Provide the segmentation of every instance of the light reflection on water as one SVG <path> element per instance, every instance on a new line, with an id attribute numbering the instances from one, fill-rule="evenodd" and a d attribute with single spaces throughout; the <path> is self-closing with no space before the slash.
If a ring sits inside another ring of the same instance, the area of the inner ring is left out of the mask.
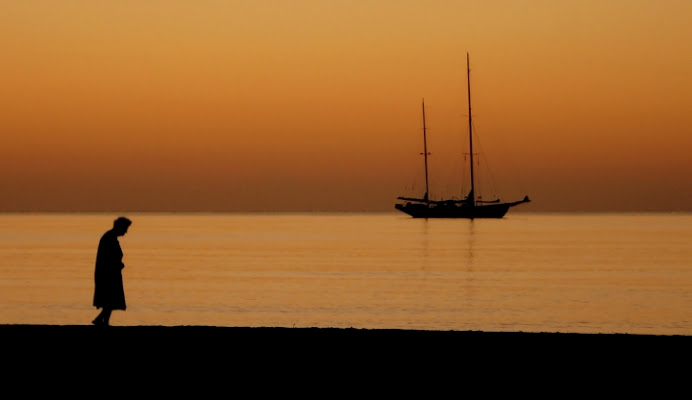
<path id="1" fill-rule="evenodd" d="M 388 328 L 403 329 L 673 334 L 692 335 L 692 216 L 688 214 L 551 214 L 517 213 L 500 220 L 416 220 L 395 213 L 316 214 L 130 214 L 133 225 L 121 242 L 125 255 L 124 277 L 128 311 L 114 311 L 112 325 L 188 325 Z M 98 312 L 91 306 L 93 265 L 97 241 L 118 215 L 92 214 L 0 214 L 0 324 L 88 324 Z"/>

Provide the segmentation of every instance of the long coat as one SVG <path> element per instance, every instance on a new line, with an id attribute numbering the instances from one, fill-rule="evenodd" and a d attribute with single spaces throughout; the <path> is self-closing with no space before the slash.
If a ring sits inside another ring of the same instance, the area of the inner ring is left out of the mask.
<path id="1" fill-rule="evenodd" d="M 115 310 L 125 310 L 126 306 L 122 275 L 122 271 L 124 264 L 122 261 L 123 253 L 119 243 L 117 235 L 112 229 L 104 234 L 100 240 L 97 252 L 95 267 L 95 284 L 93 304 L 96 308 L 105 308 Z"/>

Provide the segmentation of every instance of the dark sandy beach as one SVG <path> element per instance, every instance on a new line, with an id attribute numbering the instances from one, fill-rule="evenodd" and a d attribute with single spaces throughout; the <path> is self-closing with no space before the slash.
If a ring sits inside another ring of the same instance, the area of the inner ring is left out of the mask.
<path id="1" fill-rule="evenodd" d="M 607 346 L 609 351 L 615 352 L 638 347 L 644 352 L 651 348 L 661 349 L 692 345 L 692 336 L 669 335 L 557 333 L 547 332 L 426 331 L 420 330 L 336 328 L 244 327 L 184 326 L 118 326 L 98 327 L 90 325 L 0 325 L 0 336 L 17 344 L 29 344 L 47 351 L 58 351 L 65 344 L 88 347 L 106 341 L 117 347 L 134 348 L 146 344 L 151 349 L 176 347 L 182 354 L 198 348 L 212 348 L 219 351 L 242 344 L 247 347 L 254 347 L 284 351 L 292 349 L 310 354 L 319 355 L 324 347 L 332 351 L 395 351 L 403 346 L 410 352 L 428 353 L 434 350 L 443 350 L 448 353 L 458 353 L 470 354 L 482 352 L 484 348 L 489 351 L 525 352 L 529 349 L 537 354 L 549 355 L 553 349 L 567 350 L 581 347 Z M 32 338 L 42 338 L 38 342 Z"/>
<path id="2" fill-rule="evenodd" d="M 533 333 L 511 332 L 384 330 L 327 328 L 262 328 L 183 326 L 120 326 L 0 325 L 0 332 L 5 348 L 4 364 L 12 367 L 11 373 L 58 376 L 97 377 L 104 376 L 116 381 L 151 383 L 151 379 L 166 379 L 165 391 L 170 391 L 171 378 L 186 387 L 192 382 L 209 379 L 211 386 L 230 384 L 243 385 L 259 377 L 268 380 L 262 390 L 278 390 L 275 384 L 288 381 L 300 386 L 306 381 L 345 385 L 350 390 L 369 383 L 378 387 L 393 385 L 392 390 L 400 391 L 430 383 L 440 388 L 456 385 L 476 386 L 492 377 L 503 391 L 508 384 L 537 385 L 553 384 L 576 385 L 583 390 L 598 383 L 611 386 L 626 379 L 628 387 L 619 389 L 621 394 L 635 389 L 631 383 L 649 386 L 665 377 L 667 384 L 660 390 L 667 390 L 687 381 L 692 345 L 692 337 L 621 334 Z"/>
<path id="3" fill-rule="evenodd" d="M 210 355 L 237 357 L 259 355 L 281 358 L 286 357 L 328 361 L 337 357 L 390 361 L 398 359 L 406 360 L 414 357 L 433 359 L 444 357 L 455 360 L 528 357 L 555 361 L 592 357 L 625 363 L 628 358 L 665 356 L 667 352 L 690 355 L 692 336 L 680 336 L 620 334 L 542 333 L 510 332 L 392 330 L 344 328 L 222 327 L 200 326 L 120 326 L 98 327 L 87 325 L 0 325 L 0 334 L 5 342 L 30 353 L 52 355 L 88 356 L 97 351 L 116 351 L 133 359 L 144 358 L 147 353 L 163 355 L 175 354 L 180 358 L 200 359 Z"/>

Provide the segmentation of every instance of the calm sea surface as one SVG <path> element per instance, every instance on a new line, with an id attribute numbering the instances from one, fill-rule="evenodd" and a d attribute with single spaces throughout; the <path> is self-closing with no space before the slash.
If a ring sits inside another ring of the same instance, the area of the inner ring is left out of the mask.
<path id="1" fill-rule="evenodd" d="M 125 255 L 123 272 L 128 310 L 113 312 L 111 325 L 213 325 L 217 326 L 383 328 L 435 330 L 461 330 L 692 335 L 692 214 L 593 214 L 511 213 L 502 220 L 420 220 L 396 213 L 311 213 L 303 214 L 127 214 L 134 221 L 128 234 L 120 239 Z M 0 214 L 0 324 L 89 324 L 98 312 L 92 304 L 94 259 L 98 240 L 118 214 Z"/>

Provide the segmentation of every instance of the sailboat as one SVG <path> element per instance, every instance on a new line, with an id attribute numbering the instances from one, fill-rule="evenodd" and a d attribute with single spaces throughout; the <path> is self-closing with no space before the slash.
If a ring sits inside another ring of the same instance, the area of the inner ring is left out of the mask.
<path id="1" fill-rule="evenodd" d="M 396 199 L 404 201 L 395 204 L 395 208 L 415 218 L 464 218 L 468 219 L 483 218 L 503 218 L 510 208 L 531 201 L 527 195 L 523 199 L 511 202 L 503 202 L 499 199 L 487 201 L 476 198 L 475 187 L 473 141 L 470 80 L 469 53 L 466 54 L 467 68 L 468 119 L 470 175 L 470 191 L 464 199 L 452 199 L 432 200 L 429 194 L 427 137 L 425 123 L 425 105 L 423 100 L 423 133 L 425 173 L 425 192 L 422 198 L 400 197 Z"/>

